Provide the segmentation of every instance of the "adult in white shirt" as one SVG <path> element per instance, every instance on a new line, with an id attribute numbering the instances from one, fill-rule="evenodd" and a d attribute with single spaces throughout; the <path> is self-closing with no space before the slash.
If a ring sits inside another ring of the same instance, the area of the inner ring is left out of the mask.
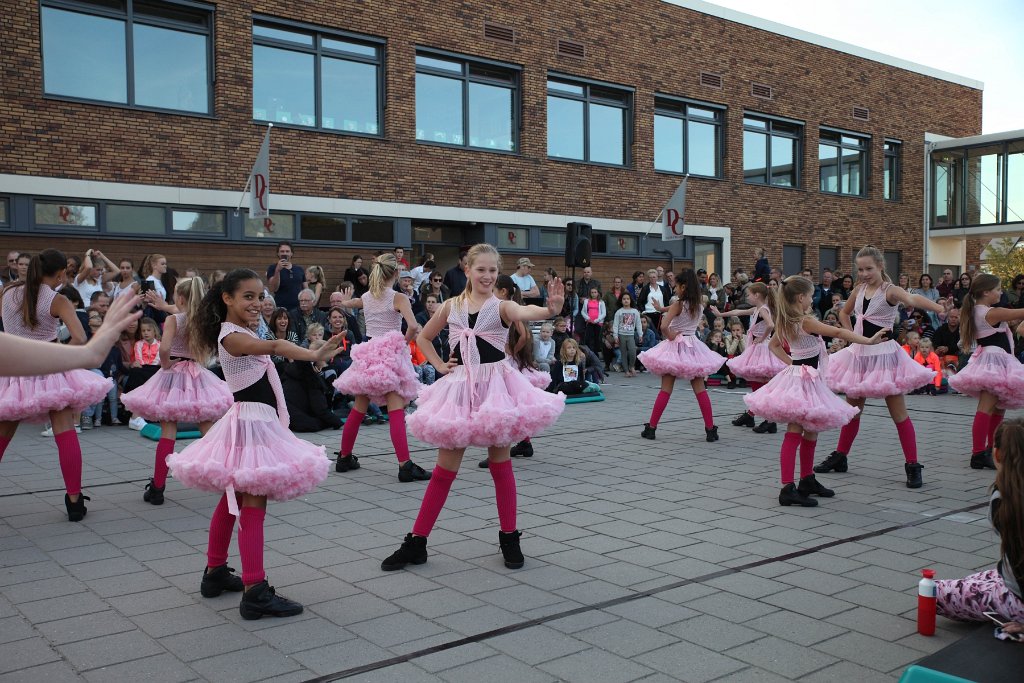
<path id="1" fill-rule="evenodd" d="M 424 282 L 428 280 L 434 268 L 433 263 L 435 259 L 434 255 L 430 253 L 425 253 L 420 259 L 419 264 L 410 271 L 413 278 L 413 288 L 418 291 Z M 428 261 L 432 263 L 429 270 L 424 270 Z"/>
<path id="2" fill-rule="evenodd" d="M 523 298 L 537 298 L 541 295 L 536 282 L 530 273 L 534 265 L 528 258 L 524 257 L 518 260 L 516 272 L 511 277 L 522 293 Z"/>
<path id="3" fill-rule="evenodd" d="M 161 278 L 167 271 L 167 261 L 166 257 L 160 254 L 150 254 L 144 260 L 141 269 L 141 273 L 146 274 L 145 281 L 150 284 L 145 286 L 156 292 L 160 299 L 166 301 L 167 297 L 166 289 Z"/>
<path id="4" fill-rule="evenodd" d="M 97 292 L 107 292 L 109 283 L 117 276 L 118 272 L 113 263 L 98 250 L 90 249 L 86 253 L 81 267 L 74 280 L 73 284 L 86 304 L 92 300 L 93 295 Z"/>

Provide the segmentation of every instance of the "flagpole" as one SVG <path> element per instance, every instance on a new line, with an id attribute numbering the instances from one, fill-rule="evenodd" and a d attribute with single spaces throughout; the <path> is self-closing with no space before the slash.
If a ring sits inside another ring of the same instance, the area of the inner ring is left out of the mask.
<path id="1" fill-rule="evenodd" d="M 661 220 L 665 212 L 665 207 L 663 207 L 657 216 L 651 224 L 646 232 L 641 237 L 647 237 L 653 229 L 660 219 Z M 684 177 L 682 182 L 688 179 L 690 174 L 688 172 Z"/>
<path id="2" fill-rule="evenodd" d="M 249 191 L 252 178 L 252 173 L 250 172 L 242 192 L 238 203 L 234 211 L 234 215 L 236 216 L 240 213 L 240 209 L 245 199 L 245 194 Z M 273 122 L 268 122 L 267 129 L 268 135 L 273 126 Z"/>

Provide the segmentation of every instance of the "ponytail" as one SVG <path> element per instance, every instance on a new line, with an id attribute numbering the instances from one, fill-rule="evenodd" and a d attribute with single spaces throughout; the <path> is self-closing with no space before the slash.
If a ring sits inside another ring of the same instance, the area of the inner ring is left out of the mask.
<path id="1" fill-rule="evenodd" d="M 807 313 L 800 309 L 798 300 L 801 295 L 808 294 L 813 294 L 814 286 L 810 280 L 802 276 L 794 275 L 786 278 L 782 281 L 774 294 L 768 298 L 769 309 L 773 315 L 775 327 L 783 340 L 791 343 L 797 336 L 799 327 Z"/>
<path id="2" fill-rule="evenodd" d="M 377 298 L 383 295 L 387 288 L 387 282 L 393 279 L 398 271 L 398 263 L 394 252 L 387 252 L 376 257 L 372 265 L 368 280 L 368 288 L 371 295 Z"/>
<path id="3" fill-rule="evenodd" d="M 31 329 L 38 325 L 37 306 L 43 277 L 51 277 L 66 269 L 67 265 L 67 259 L 63 253 L 55 249 L 46 249 L 35 256 L 31 257 L 27 272 L 25 281 L 19 281 L 6 285 L 3 292 L 18 287 L 24 287 L 24 294 L 21 305 L 21 317 L 24 324 Z"/>
<path id="4" fill-rule="evenodd" d="M 976 341 L 977 329 L 974 312 L 977 300 L 981 295 L 998 287 L 1001 282 L 997 276 L 983 273 L 974 278 L 962 302 L 961 309 L 961 349 L 966 353 Z"/>
<path id="5" fill-rule="evenodd" d="M 205 294 L 205 288 L 202 278 L 197 277 L 180 280 L 174 289 L 174 295 L 183 299 L 188 303 L 182 312 L 186 314 L 186 324 L 189 324 L 195 318 Z"/>
<path id="6" fill-rule="evenodd" d="M 1013 574 L 1018 577 L 1024 576 L 1024 420 L 1019 418 L 1004 421 L 996 430 L 994 438 L 994 449 L 998 451 L 999 461 L 992 489 L 1000 493 L 999 503 L 992 506 L 992 521 L 999 535 L 1001 554 L 1009 564 Z"/>

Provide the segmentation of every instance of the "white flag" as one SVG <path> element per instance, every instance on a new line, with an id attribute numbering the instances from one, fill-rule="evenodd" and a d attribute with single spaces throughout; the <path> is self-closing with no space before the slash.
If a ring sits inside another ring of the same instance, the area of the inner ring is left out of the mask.
<path id="1" fill-rule="evenodd" d="M 250 198 L 249 219 L 266 218 L 270 216 L 269 153 L 269 142 L 270 130 L 269 127 L 260 148 L 249 178 Z"/>
<path id="2" fill-rule="evenodd" d="M 663 211 L 662 238 L 665 241 L 684 239 L 684 217 L 687 179 L 685 176 Z"/>

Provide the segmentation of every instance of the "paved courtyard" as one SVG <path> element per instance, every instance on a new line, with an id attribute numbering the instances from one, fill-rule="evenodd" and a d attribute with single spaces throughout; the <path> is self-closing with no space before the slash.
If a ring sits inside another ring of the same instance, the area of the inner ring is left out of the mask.
<path id="1" fill-rule="evenodd" d="M 154 508 L 140 500 L 156 444 L 125 428 L 101 428 L 81 434 L 90 514 L 82 524 L 67 523 L 55 448 L 36 426 L 23 425 L 0 465 L 0 681 L 303 681 L 316 680 L 496 682 L 573 681 L 893 681 L 911 663 L 963 636 L 971 628 L 941 620 L 935 638 L 916 635 L 916 586 L 920 568 L 933 567 L 940 577 L 956 577 L 993 565 L 998 545 L 981 508 L 993 473 L 966 467 L 974 402 L 958 396 L 908 397 L 918 434 L 926 487 L 906 490 L 897 436 L 881 401 L 869 401 L 849 474 L 820 477 L 838 496 L 813 509 L 778 507 L 777 460 L 782 434 L 760 436 L 728 424 L 741 409 L 742 390 L 711 389 L 721 441 L 707 445 L 692 392 L 677 389 L 654 443 L 638 437 L 656 393 L 655 378 L 612 376 L 604 403 L 568 406 L 557 425 L 535 441 L 536 457 L 515 460 L 526 568 L 507 571 L 497 547 L 497 522 L 490 476 L 476 465 L 480 451 L 470 451 L 430 541 L 428 564 L 387 574 L 378 567 L 412 525 L 425 485 L 399 483 L 386 425 L 363 427 L 357 446 L 363 469 L 331 476 L 315 494 L 268 509 L 266 566 L 272 584 L 307 607 L 300 618 L 241 620 L 236 593 L 209 600 L 199 597 L 208 522 L 216 497 L 168 482 L 166 505 Z M 434 452 L 413 442 L 413 459 L 430 469 Z M 307 437 L 336 450 L 340 432 L 324 432 Z M 835 447 L 836 431 L 821 435 L 818 459 Z M 233 542 L 230 565 L 241 568 Z"/>

